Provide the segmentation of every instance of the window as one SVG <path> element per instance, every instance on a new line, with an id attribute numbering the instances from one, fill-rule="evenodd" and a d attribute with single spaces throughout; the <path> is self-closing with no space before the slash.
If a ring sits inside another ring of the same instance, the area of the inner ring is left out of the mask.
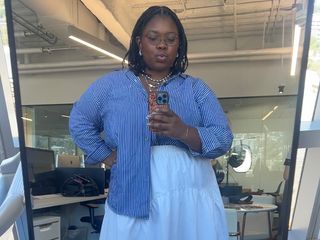
<path id="1" fill-rule="evenodd" d="M 277 96 L 275 97 L 262 97 L 240 98 L 221 99 L 220 101 L 224 110 L 229 118 L 234 135 L 234 140 L 233 145 L 239 145 L 241 141 L 244 144 L 249 145 L 252 152 L 252 167 L 245 173 L 237 173 L 229 168 L 229 182 L 235 182 L 241 185 L 245 188 L 249 188 L 252 190 L 262 189 L 267 192 L 274 191 L 282 179 L 283 170 L 284 168 L 283 164 L 291 145 L 293 132 L 295 114 L 296 100 L 296 96 Z M 226 159 L 222 156 L 219 161 L 226 169 Z"/>

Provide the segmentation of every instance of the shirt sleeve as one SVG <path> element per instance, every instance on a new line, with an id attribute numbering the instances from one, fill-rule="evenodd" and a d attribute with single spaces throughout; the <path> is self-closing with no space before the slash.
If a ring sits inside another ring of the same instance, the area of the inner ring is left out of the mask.
<path id="1" fill-rule="evenodd" d="M 103 121 L 100 112 L 99 106 L 99 102 L 95 95 L 95 84 L 92 84 L 80 98 L 77 102 L 74 103 L 70 116 L 69 123 L 69 127 L 70 133 L 74 141 L 87 155 L 86 163 L 91 164 L 96 164 L 102 162 L 105 158 L 111 154 L 112 150 L 108 147 L 103 139 L 102 140 L 101 134 L 103 130 Z"/>
<path id="2" fill-rule="evenodd" d="M 201 156 L 209 158 L 216 158 L 226 153 L 230 148 L 232 144 L 233 139 L 233 135 L 226 117 L 219 102 L 214 93 L 203 81 L 199 80 L 194 84 L 194 96 L 199 108 L 202 120 L 202 126 L 196 126 L 198 131 L 202 145 L 202 153 L 196 152 L 191 150 L 191 153 L 195 156 Z"/>

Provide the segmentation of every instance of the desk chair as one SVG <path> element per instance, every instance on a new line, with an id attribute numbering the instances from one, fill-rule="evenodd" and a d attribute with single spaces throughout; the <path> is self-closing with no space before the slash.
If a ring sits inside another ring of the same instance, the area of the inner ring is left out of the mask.
<path id="1" fill-rule="evenodd" d="M 264 192 L 264 194 L 270 195 L 276 198 L 280 196 L 280 193 L 282 185 L 284 181 L 281 181 L 277 187 L 277 189 L 273 192 Z"/>
<path id="2" fill-rule="evenodd" d="M 105 199 L 100 199 L 92 201 L 82 203 L 80 204 L 86 207 L 88 207 L 89 211 L 89 216 L 87 216 L 81 217 L 80 221 L 90 223 L 92 227 L 95 230 L 91 233 L 100 233 L 101 228 L 103 220 L 104 215 L 95 215 L 95 208 L 96 210 L 99 206 L 99 204 L 105 204 Z"/>
<path id="3" fill-rule="evenodd" d="M 28 239 L 27 235 L 26 220 L 23 183 L 22 170 L 20 160 L 20 152 L 14 156 L 8 159 L 2 161 L 0 165 L 0 195 L 1 199 L 0 204 L 0 238 L 10 227 L 15 222 L 15 229 L 18 239 Z"/>
<path id="4" fill-rule="evenodd" d="M 239 230 L 240 228 L 238 220 L 237 211 L 236 209 L 229 208 L 225 208 L 225 211 L 227 223 L 229 236 L 229 240 L 234 240 L 238 239 L 240 235 L 240 231 Z"/>
<path id="5" fill-rule="evenodd" d="M 278 223 L 280 219 L 280 214 L 281 210 L 282 200 L 281 188 L 283 184 L 286 184 L 284 180 L 280 182 L 276 190 L 277 191 L 271 192 L 267 192 L 263 194 L 265 194 L 270 195 L 274 197 L 274 203 L 278 208 L 274 212 L 273 218 L 276 220 L 275 227 L 273 227 L 273 231 L 277 231 L 278 229 Z"/>
<path id="6" fill-rule="evenodd" d="M 99 204 L 105 204 L 105 199 L 98 199 L 100 200 L 96 200 L 82 203 L 83 206 L 88 207 L 89 211 L 89 216 L 85 216 L 80 219 L 81 222 L 85 222 L 90 223 L 92 227 L 95 231 L 92 233 L 100 233 L 101 228 L 103 220 L 104 215 L 95 215 L 95 208 L 96 210 L 99 206 Z M 110 177 L 110 173 L 111 175 L 110 169 L 105 169 L 105 188 L 107 188 L 109 187 Z"/>

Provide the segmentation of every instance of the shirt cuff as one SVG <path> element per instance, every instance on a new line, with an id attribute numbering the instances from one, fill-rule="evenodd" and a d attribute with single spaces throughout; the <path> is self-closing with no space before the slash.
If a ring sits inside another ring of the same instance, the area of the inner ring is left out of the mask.
<path id="1" fill-rule="evenodd" d="M 217 136 L 212 136 L 212 129 L 210 129 L 210 133 L 207 128 L 203 127 L 194 127 L 197 129 L 200 139 L 202 147 L 202 148 L 201 152 L 197 152 L 189 148 L 190 149 L 190 153 L 195 157 L 199 156 L 207 158 L 215 158 L 220 156 L 224 154 L 228 151 L 229 147 L 226 141 L 225 145 L 222 141 L 222 143 L 215 137 Z M 224 135 L 223 139 L 228 139 L 228 138 L 232 139 L 233 138 L 229 136 L 228 137 L 229 133 L 228 131 L 223 131 L 222 132 L 220 128 L 215 131 L 219 134 Z"/>
<path id="2" fill-rule="evenodd" d="M 87 156 L 86 160 L 85 158 L 85 163 L 88 164 L 92 165 L 100 163 L 108 157 L 112 152 L 112 151 L 108 146 L 104 145 L 102 145 L 93 152 Z"/>

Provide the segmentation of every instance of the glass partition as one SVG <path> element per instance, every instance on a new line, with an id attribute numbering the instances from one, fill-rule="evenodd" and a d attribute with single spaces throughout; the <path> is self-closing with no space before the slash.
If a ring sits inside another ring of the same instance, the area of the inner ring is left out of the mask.
<path id="1" fill-rule="evenodd" d="M 252 164 L 250 170 L 244 173 L 237 173 L 231 167 L 229 173 L 230 179 L 230 183 L 237 183 L 247 189 L 255 190 L 262 189 L 266 192 L 274 191 L 281 180 L 284 167 L 283 163 L 287 155 L 291 145 L 295 111 L 296 96 L 276 96 L 274 97 L 261 97 L 220 99 L 223 108 L 229 118 L 234 135 L 234 145 L 237 145 L 241 141 L 250 147 L 252 152 Z M 24 119 L 25 138 L 26 146 L 54 150 L 56 154 L 83 155 L 82 151 L 74 144 L 69 133 L 68 126 L 68 119 L 72 106 L 71 104 L 49 105 L 23 106 L 22 108 Z M 218 159 L 225 171 L 227 169 L 226 160 L 223 156 Z M 272 111 L 273 111 L 268 117 L 264 117 Z"/>

